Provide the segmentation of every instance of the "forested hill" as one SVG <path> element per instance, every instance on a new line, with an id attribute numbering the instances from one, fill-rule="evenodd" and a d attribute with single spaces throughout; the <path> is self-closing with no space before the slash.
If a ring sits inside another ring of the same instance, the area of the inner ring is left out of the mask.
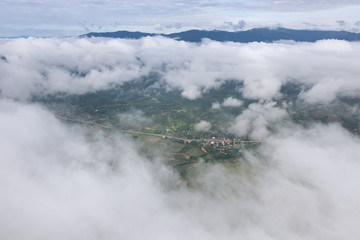
<path id="1" fill-rule="evenodd" d="M 296 30 L 281 28 L 258 28 L 245 31 L 232 32 L 213 30 L 215 31 L 195 30 L 191 30 L 177 33 L 167 34 L 161 34 L 137 32 L 122 31 L 112 32 L 93 32 L 79 36 L 82 37 L 101 37 L 114 38 L 137 39 L 149 36 L 161 36 L 189 42 L 199 42 L 203 39 L 206 38 L 217 41 L 224 42 L 228 41 L 245 43 L 252 42 L 272 42 L 282 40 L 290 40 L 306 42 L 313 42 L 326 39 L 334 39 L 350 41 L 360 41 L 360 33 L 356 33 L 344 31 L 332 31 L 310 30 Z"/>

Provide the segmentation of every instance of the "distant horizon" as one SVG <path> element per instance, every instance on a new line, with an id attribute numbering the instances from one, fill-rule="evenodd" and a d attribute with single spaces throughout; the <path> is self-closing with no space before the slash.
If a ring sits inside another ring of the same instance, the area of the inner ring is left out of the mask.
<path id="1" fill-rule="evenodd" d="M 194 30 L 211 32 L 212 31 L 235 32 L 245 32 L 250 30 L 259 29 L 274 29 L 272 30 L 279 29 L 295 30 L 312 31 L 320 31 L 343 32 L 356 33 L 360 33 L 360 31 L 355 31 L 336 29 L 337 28 L 331 29 L 309 28 L 291 28 L 279 26 L 263 26 L 261 27 L 256 27 L 237 30 L 212 29 L 190 28 L 185 30 L 173 31 L 169 32 L 147 31 L 138 30 L 120 29 L 109 31 L 104 30 L 104 31 L 98 30 L 100 31 L 92 31 L 77 33 L 69 34 L 67 35 L 60 32 L 56 35 L 41 35 L 37 34 L 31 35 L 24 34 L 4 36 L 0 36 L 0 39 L 6 39 L 27 38 L 31 37 L 38 38 L 58 38 L 77 37 L 88 34 L 93 33 L 104 33 L 127 32 L 137 32 L 151 34 L 171 34 L 185 32 Z"/>

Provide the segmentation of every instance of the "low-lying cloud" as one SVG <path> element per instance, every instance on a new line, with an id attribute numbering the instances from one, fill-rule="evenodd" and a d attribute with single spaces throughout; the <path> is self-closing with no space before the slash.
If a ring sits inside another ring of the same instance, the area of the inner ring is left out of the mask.
<path id="1" fill-rule="evenodd" d="M 229 97 L 225 99 L 224 100 L 221 104 L 217 102 L 213 103 L 212 106 L 213 109 L 220 109 L 222 107 L 239 107 L 243 105 L 243 101 L 232 97 Z"/>
<path id="2" fill-rule="evenodd" d="M 210 130 L 211 128 L 211 123 L 210 123 L 206 121 L 203 120 L 198 123 L 194 125 L 194 127 L 195 131 L 202 132 L 206 132 Z"/>
<path id="3" fill-rule="evenodd" d="M 121 113 L 118 115 L 119 119 L 119 123 L 120 127 L 125 128 L 132 128 L 137 129 L 150 126 L 153 122 L 152 120 L 146 117 L 142 111 L 133 109 L 133 110 L 127 112 Z"/>
<path id="4" fill-rule="evenodd" d="M 255 140 L 262 140 L 267 137 L 272 133 L 271 128 L 274 128 L 278 125 L 282 125 L 283 122 L 288 116 L 287 112 L 284 109 L 277 107 L 275 102 L 260 102 L 258 103 L 254 103 L 249 105 L 247 109 L 242 112 L 242 114 L 236 117 L 231 127 L 230 126 L 231 131 L 236 133 L 240 136 L 245 136 L 247 135 L 251 138 Z"/>
<path id="5" fill-rule="evenodd" d="M 339 96 L 358 96 L 360 88 L 358 61 L 360 46 L 358 42 L 350 42 L 334 40 L 326 40 L 313 43 L 252 43 L 248 44 L 232 43 L 222 43 L 204 40 L 202 44 L 195 44 L 158 37 L 154 38 L 149 37 L 138 40 L 106 39 L 19 39 L 8 41 L 3 41 L 0 45 L 0 55 L 6 57 L 7 61 L 0 61 L 0 69 L 2 73 L 0 80 L 0 87 L 2 96 L 20 99 L 29 99 L 35 95 L 44 95 L 59 92 L 74 94 L 80 94 L 110 88 L 115 84 L 120 84 L 147 75 L 151 72 L 158 72 L 169 87 L 181 89 L 183 96 L 192 99 L 200 97 L 204 91 L 218 87 L 226 80 L 236 80 L 243 83 L 242 92 L 245 98 L 254 99 L 270 99 L 278 97 L 281 86 L 289 82 L 309 85 L 309 90 L 304 93 L 304 100 L 312 103 L 319 102 L 331 102 Z"/>
<path id="6" fill-rule="evenodd" d="M 231 168 L 218 164 L 199 164 L 192 169 L 196 172 L 190 179 L 195 187 L 185 188 L 177 174 L 159 160 L 151 161 L 138 154 L 136 144 L 116 133 L 105 134 L 98 130 L 90 134 L 87 129 L 66 125 L 41 106 L 16 102 L 9 100 L 0 100 L 0 147 L 1 151 L 0 170 L 2 178 L 0 185 L 2 196 L 0 200 L 0 221 L 2 228 L 0 237 L 4 239 L 62 239 L 66 238 L 87 239 L 116 239 L 120 238 L 143 239 L 240 239 L 358 239 L 360 235 L 357 226 L 360 214 L 359 195 L 356 190 L 360 182 L 358 157 L 360 153 L 360 140 L 337 125 L 315 125 L 306 129 L 302 127 L 285 127 L 265 140 L 257 153 L 246 153 L 240 164 Z"/>

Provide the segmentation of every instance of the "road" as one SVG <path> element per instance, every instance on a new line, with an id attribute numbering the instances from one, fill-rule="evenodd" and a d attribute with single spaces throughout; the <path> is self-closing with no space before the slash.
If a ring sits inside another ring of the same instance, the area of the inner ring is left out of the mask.
<path id="1" fill-rule="evenodd" d="M 188 142 L 207 142 L 211 141 L 216 142 L 221 142 L 221 140 L 213 139 L 190 139 L 172 136 L 168 135 L 160 134 L 148 133 L 135 131 L 131 130 L 127 130 L 119 129 L 119 131 L 131 134 L 136 134 L 143 135 L 154 136 L 162 138 L 168 138 L 168 139 L 181 141 Z M 113 127 L 93 122 L 85 121 L 62 116 L 58 115 L 55 115 L 58 119 L 63 120 L 75 122 L 92 125 L 98 127 L 107 129 L 111 129 Z M 245 141 L 241 140 L 240 143 L 249 144 L 258 144 L 261 142 L 259 141 Z"/>

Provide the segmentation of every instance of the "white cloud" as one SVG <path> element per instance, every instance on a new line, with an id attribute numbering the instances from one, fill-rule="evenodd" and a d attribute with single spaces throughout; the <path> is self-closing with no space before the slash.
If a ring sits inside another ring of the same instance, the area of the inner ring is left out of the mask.
<path id="1" fill-rule="evenodd" d="M 243 101 L 237 99 L 232 97 L 229 97 L 223 100 L 225 101 L 222 104 L 222 106 L 227 107 L 238 107 L 242 105 L 243 103 Z"/>
<path id="2" fill-rule="evenodd" d="M 223 103 L 219 104 L 221 103 L 216 102 L 212 104 L 212 108 L 215 109 L 219 109 L 223 106 L 224 107 L 239 107 L 243 105 L 243 101 L 240 100 L 232 97 L 227 97 L 229 98 L 224 99 Z"/>
<path id="3" fill-rule="evenodd" d="M 122 238 L 131 239 L 285 239 L 356 239 L 360 237 L 358 227 L 360 212 L 358 186 L 360 182 L 358 157 L 360 153 L 360 140 L 337 125 L 314 125 L 308 129 L 291 125 L 284 126 L 265 140 L 257 152 L 253 154 L 247 152 L 239 164 L 228 168 L 218 164 L 201 164 L 193 166 L 194 173 L 189 180 L 195 185 L 191 189 L 180 185 L 180 177 L 161 161 L 150 161 L 139 155 L 134 144 L 115 132 L 104 134 L 98 130 L 69 126 L 61 122 L 41 106 L 1 99 L 0 104 L 0 171 L 2 178 L 0 185 L 1 194 L 0 207 L 1 239 L 58 239 L 71 238 L 92 240 L 97 238 L 116 239 Z M 273 113 L 274 107 L 270 104 L 261 107 Z"/>
<path id="4" fill-rule="evenodd" d="M 130 128 L 135 128 L 135 129 L 144 127 L 149 126 L 153 123 L 151 119 L 147 118 L 142 111 L 133 109 L 133 110 L 126 112 L 118 114 L 119 119 L 119 123 L 121 127 Z"/>
<path id="5" fill-rule="evenodd" d="M 79 94 L 103 89 L 149 74 L 152 70 L 160 73 L 164 81 L 171 87 L 180 89 L 185 97 L 192 99 L 200 97 L 203 92 L 220 86 L 225 80 L 232 80 L 243 81 L 244 86 L 241 90 L 246 98 L 255 99 L 261 98 L 267 100 L 278 97 L 281 86 L 289 81 L 313 87 L 308 91 L 303 93 L 306 101 L 315 102 L 328 102 L 339 96 L 358 96 L 360 85 L 359 77 L 360 73 L 357 63 L 360 47 L 360 43 L 332 40 L 327 40 L 314 43 L 252 43 L 248 44 L 230 43 L 221 43 L 207 40 L 200 44 L 186 43 L 158 37 L 137 40 L 101 39 L 20 39 L 0 42 L 0 52 L 7 58 L 8 62 L 0 61 L 0 85 L 2 96 L 21 99 L 29 99 L 33 95 L 61 92 L 73 94 Z"/>
<path id="6" fill-rule="evenodd" d="M 202 132 L 206 132 L 210 130 L 211 128 L 211 124 L 208 122 L 203 120 L 198 123 L 194 125 L 194 127 L 195 131 Z"/>
<path id="7" fill-rule="evenodd" d="M 216 102 L 212 104 L 212 109 L 220 109 L 221 108 L 221 104 L 217 102 Z"/>
<path id="8" fill-rule="evenodd" d="M 210 27 L 216 30 L 234 31 L 238 31 L 243 30 L 246 28 L 248 28 L 247 25 L 248 25 L 246 21 L 242 20 L 241 20 L 236 23 L 226 21 L 220 24 L 215 24 L 212 26 Z"/>
<path id="9" fill-rule="evenodd" d="M 322 0 L 317 0 L 313 1 L 309 0 L 296 1 L 282 0 L 254 0 L 245 4 L 249 7 L 268 9 L 274 11 L 294 12 L 301 11 L 309 12 L 314 11 L 321 10 L 338 8 L 350 6 L 358 6 L 359 2 L 355 0 L 347 1 L 334 0 L 330 1 Z"/>
<path id="10" fill-rule="evenodd" d="M 270 128 L 283 123 L 284 119 L 288 117 L 287 113 L 284 109 L 274 106 L 277 104 L 274 102 L 262 102 L 250 104 L 248 108 L 244 110 L 242 114 L 236 117 L 231 127 L 230 126 L 231 132 L 236 132 L 239 136 L 243 136 L 247 135 L 251 138 L 257 140 L 262 140 L 269 136 L 272 132 Z"/>
<path id="11" fill-rule="evenodd" d="M 353 200 L 357 198 L 357 193 L 350 191 L 360 179 L 357 179 L 355 172 L 360 167 L 359 162 L 356 158 L 357 145 L 359 144 L 359 139 L 351 135 L 336 125 L 331 126 L 314 126 L 309 129 L 293 128 L 282 128 L 280 132 L 267 140 L 262 153 L 264 158 L 269 165 L 270 171 L 265 170 L 265 179 L 261 186 L 263 191 L 260 197 L 265 206 L 262 213 L 271 217 L 260 218 L 258 223 L 262 225 L 265 221 L 271 226 L 284 227 L 291 231 L 274 233 L 276 237 L 298 238 L 315 239 L 337 238 L 341 236 L 352 239 L 359 234 L 353 231 L 355 226 L 349 218 L 355 217 L 359 204 Z M 349 200 L 349 204 L 342 205 L 345 199 Z M 277 211 L 283 212 L 278 216 Z M 337 216 L 335 221 L 334 216 Z"/>

